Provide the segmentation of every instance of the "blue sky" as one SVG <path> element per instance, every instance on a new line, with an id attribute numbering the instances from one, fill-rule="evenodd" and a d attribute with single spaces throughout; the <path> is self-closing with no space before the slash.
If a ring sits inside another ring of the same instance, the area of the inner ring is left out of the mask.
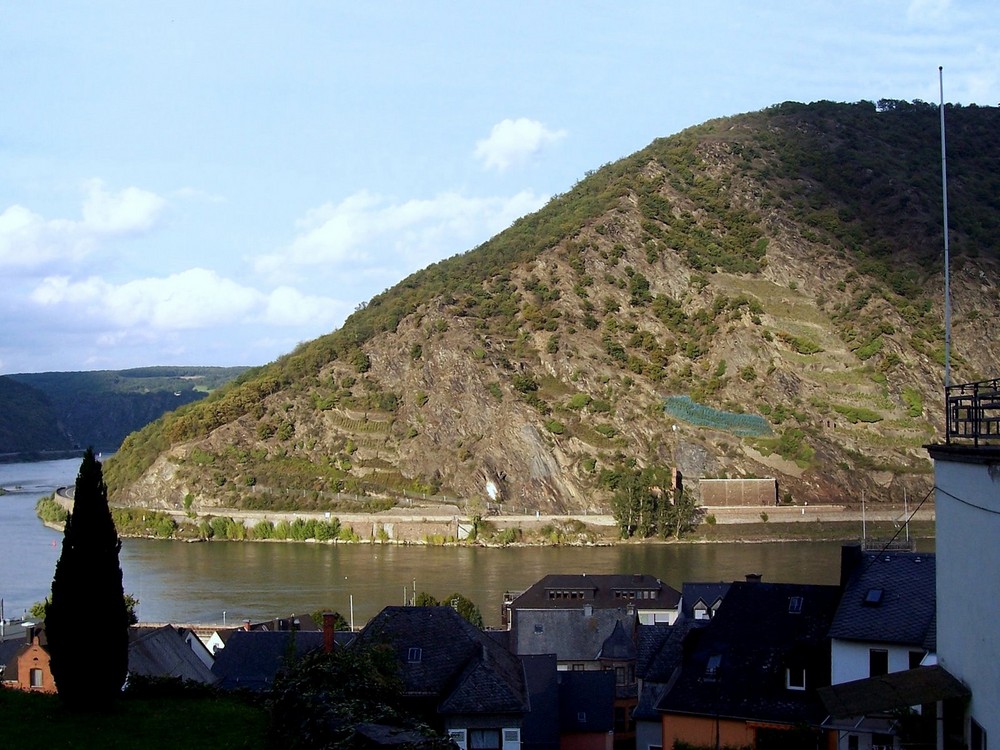
<path id="1" fill-rule="evenodd" d="M 0 271 L 0 373 L 121 368 L 162 364 L 261 365 L 336 327 L 361 303 L 427 264 L 472 248 L 571 186 L 592 169 L 637 151 L 653 140 L 715 117 L 755 110 L 783 101 L 911 99 L 938 102 L 938 65 L 944 66 L 946 100 L 996 106 L 1000 100 L 1000 11 L 994 0 L 868 0 L 864 2 L 647 2 L 381 3 L 307 2 L 57 2 L 0 3 Z"/>

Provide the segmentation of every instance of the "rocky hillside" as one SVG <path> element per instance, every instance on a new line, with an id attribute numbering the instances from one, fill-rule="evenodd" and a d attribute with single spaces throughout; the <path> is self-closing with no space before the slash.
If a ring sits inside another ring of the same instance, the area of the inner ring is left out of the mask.
<path id="1" fill-rule="evenodd" d="M 406 491 L 546 512 L 606 508 L 618 472 L 627 465 L 678 466 L 693 489 L 699 477 L 777 477 L 786 502 L 855 502 L 865 490 L 870 500 L 922 496 L 931 486 L 931 466 L 922 445 L 939 438 L 943 428 L 942 238 L 938 110 L 929 104 L 882 101 L 877 104 L 789 103 L 691 128 L 589 174 L 570 190 L 477 249 L 422 270 L 372 300 L 342 327 L 131 436 L 107 467 L 113 502 L 152 507 L 343 508 L 338 492 L 357 493 L 386 505 Z M 948 108 L 954 382 L 1000 375 L 1000 357 L 987 322 L 1000 311 L 997 281 L 1000 235 L 1000 110 L 976 106 Z"/>

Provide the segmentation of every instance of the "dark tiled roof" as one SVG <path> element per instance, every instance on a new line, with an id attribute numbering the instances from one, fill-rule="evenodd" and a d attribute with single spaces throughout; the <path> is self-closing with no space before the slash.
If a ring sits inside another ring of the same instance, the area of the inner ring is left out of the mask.
<path id="1" fill-rule="evenodd" d="M 847 583 L 829 633 L 832 638 L 917 646 L 923 647 L 933 629 L 936 605 L 935 578 L 935 555 L 926 553 L 893 552 L 880 554 L 865 553 Z"/>
<path id="2" fill-rule="evenodd" d="M 5 667 L 2 674 L 0 680 L 5 681 L 17 681 L 17 661 L 16 657 L 21 648 L 27 644 L 23 638 L 21 639 L 4 641 L 0 642 L 0 667 Z"/>
<path id="3" fill-rule="evenodd" d="M 210 669 L 199 659 L 178 631 L 168 624 L 158 628 L 133 627 L 129 629 L 128 670 L 130 674 L 152 677 L 170 677 L 207 684 L 213 684 L 217 679 Z"/>
<path id="4" fill-rule="evenodd" d="M 522 663 L 482 631 L 468 623 L 451 607 L 396 607 L 387 607 L 372 619 L 358 635 L 352 647 L 387 645 L 393 649 L 398 660 L 405 693 L 412 697 L 421 696 L 436 697 L 440 713 L 522 713 L 529 709 Z"/>
<path id="5" fill-rule="evenodd" d="M 652 576 L 643 574 L 630 575 L 618 574 L 550 574 L 538 581 L 511 602 L 511 609 L 582 607 L 588 603 L 595 608 L 617 608 L 630 601 L 637 607 L 648 610 L 663 609 L 676 609 L 680 600 L 680 592 Z M 641 591 L 650 598 L 643 598 Z"/>
<path id="6" fill-rule="evenodd" d="M 683 583 L 682 588 L 682 612 L 685 618 L 694 618 L 694 606 L 700 601 L 704 602 L 710 609 L 714 607 L 716 603 L 723 599 L 730 586 L 729 582 L 717 582 L 713 583 L 703 582 Z"/>
<path id="7" fill-rule="evenodd" d="M 543 609 L 518 611 L 514 617 L 512 634 L 513 648 L 518 654 L 533 654 L 554 653 L 560 661 L 592 661 L 598 658 L 605 641 L 614 631 L 619 622 L 630 632 L 634 625 L 636 616 L 629 608 L 611 609 L 595 609 L 588 612 L 583 609 Z"/>
<path id="8" fill-rule="evenodd" d="M 563 733 L 598 732 L 611 732 L 614 726 L 615 676 L 613 671 L 563 671 L 558 674 L 559 684 L 559 720 L 560 728 Z"/>
<path id="9" fill-rule="evenodd" d="M 252 631 L 236 630 L 229 638 L 224 649 L 217 653 L 212 672 L 219 680 L 218 686 L 224 689 L 261 691 L 270 689 L 279 670 L 286 665 L 290 653 L 297 657 L 323 646 L 323 632 L 263 631 Z"/>
<path id="10" fill-rule="evenodd" d="M 829 640 L 826 635 L 841 591 L 835 586 L 735 582 L 731 586 L 717 615 L 704 627 L 694 630 L 686 644 L 682 668 L 676 681 L 658 704 L 659 710 L 683 714 L 712 715 L 743 720 L 751 719 L 789 724 L 804 722 L 816 725 L 826 716 L 815 689 L 829 683 L 830 663 Z M 789 667 L 806 671 L 806 691 L 795 691 L 786 689 L 786 671 Z M 801 605 L 795 612 L 793 601 Z"/>

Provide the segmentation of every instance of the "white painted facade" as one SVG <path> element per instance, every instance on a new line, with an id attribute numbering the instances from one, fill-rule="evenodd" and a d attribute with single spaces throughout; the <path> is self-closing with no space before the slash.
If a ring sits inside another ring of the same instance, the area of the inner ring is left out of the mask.
<path id="1" fill-rule="evenodd" d="M 997 671 L 1000 660 L 1000 505 L 1000 449 L 932 445 L 929 450 L 934 460 L 936 493 L 937 613 L 937 661 L 949 672 L 968 686 L 972 693 L 966 725 L 966 740 L 970 739 L 973 721 L 985 730 L 986 741 L 980 747 L 1000 747 L 1000 678 Z"/>
<path id="2" fill-rule="evenodd" d="M 901 645 L 872 642 L 847 640 L 833 638 L 831 642 L 831 684 L 839 684 L 870 677 L 871 650 L 886 650 L 888 659 L 888 672 L 904 671 L 910 668 L 911 652 L 915 654 L 914 658 L 923 658 L 925 653 L 923 650 Z"/>

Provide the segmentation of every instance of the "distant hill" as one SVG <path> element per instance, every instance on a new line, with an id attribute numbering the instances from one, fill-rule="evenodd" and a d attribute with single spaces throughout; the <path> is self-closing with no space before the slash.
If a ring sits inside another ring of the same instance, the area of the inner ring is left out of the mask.
<path id="1" fill-rule="evenodd" d="M 605 508 L 625 466 L 679 466 L 692 492 L 701 477 L 777 477 L 782 498 L 797 502 L 843 502 L 925 496 L 933 482 L 924 444 L 941 438 L 943 426 L 942 232 L 938 109 L 932 105 L 885 100 L 850 104 L 791 102 L 693 127 L 588 174 L 570 190 L 474 250 L 427 267 L 374 298 L 337 329 L 130 436 L 106 469 L 113 501 L 149 507 L 328 507 L 336 490 L 397 497 L 404 489 L 546 512 Z M 992 107 L 947 107 L 952 238 L 953 380 L 966 382 L 1000 375 L 1000 353 L 990 321 L 1000 316 L 1000 110 Z"/>
<path id="2" fill-rule="evenodd" d="M 210 392 L 242 373 L 247 368 L 185 367 L 150 367 L 117 371 L 57 372 L 0 376 L 0 454 L 32 455 L 41 456 L 93 446 L 97 451 L 116 451 L 126 436 L 159 418 L 163 414 L 182 405 L 202 399 Z"/>

